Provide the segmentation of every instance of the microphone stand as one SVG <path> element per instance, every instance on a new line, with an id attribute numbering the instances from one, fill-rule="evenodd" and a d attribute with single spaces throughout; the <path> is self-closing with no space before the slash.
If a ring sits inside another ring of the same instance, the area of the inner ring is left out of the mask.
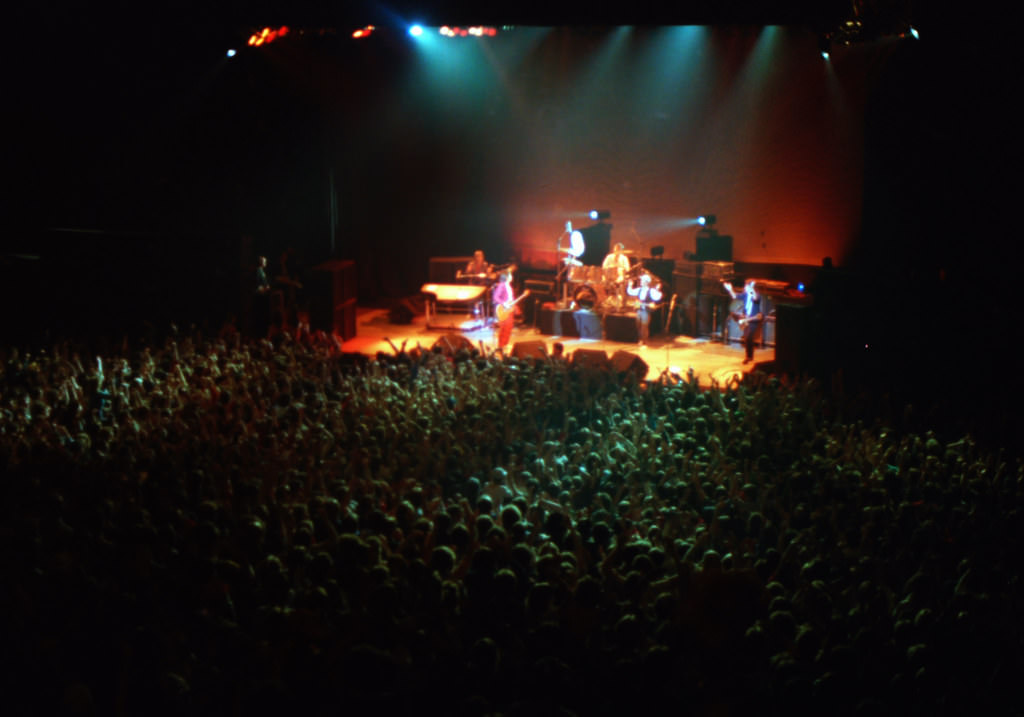
<path id="1" fill-rule="evenodd" d="M 557 237 L 556 252 L 556 261 L 561 265 L 556 272 L 556 289 L 561 295 L 561 299 L 558 308 L 563 309 L 568 306 L 567 293 L 567 283 L 563 278 L 568 269 L 569 264 L 562 261 L 561 240 L 569 230 L 568 228 Z"/>

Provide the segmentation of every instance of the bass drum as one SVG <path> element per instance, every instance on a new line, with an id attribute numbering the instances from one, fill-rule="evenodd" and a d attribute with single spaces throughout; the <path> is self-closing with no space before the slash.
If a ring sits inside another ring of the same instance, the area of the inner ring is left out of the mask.
<path id="1" fill-rule="evenodd" d="M 587 283 L 578 287 L 574 293 L 573 300 L 576 306 L 589 310 L 593 310 L 602 306 L 608 297 L 603 286 L 599 284 Z"/>

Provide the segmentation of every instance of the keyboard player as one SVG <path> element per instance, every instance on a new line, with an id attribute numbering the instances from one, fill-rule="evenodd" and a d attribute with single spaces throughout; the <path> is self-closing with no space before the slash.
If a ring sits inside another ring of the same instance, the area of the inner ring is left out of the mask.
<path id="1" fill-rule="evenodd" d="M 471 261 L 467 265 L 464 271 L 458 273 L 457 279 L 463 282 L 478 285 L 490 286 L 497 278 L 494 266 L 486 261 L 485 255 L 482 250 L 476 250 Z M 480 301 L 473 308 L 474 315 L 482 321 L 486 321 L 493 313 L 487 301 Z"/>

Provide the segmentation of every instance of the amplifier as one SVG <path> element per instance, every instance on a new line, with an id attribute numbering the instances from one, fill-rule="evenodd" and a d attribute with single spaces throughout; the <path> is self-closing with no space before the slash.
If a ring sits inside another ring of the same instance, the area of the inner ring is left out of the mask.
<path id="1" fill-rule="evenodd" d="M 734 276 L 734 262 L 728 261 L 705 261 L 700 263 L 700 276 L 707 279 L 723 280 L 731 280 Z"/>
<path id="2" fill-rule="evenodd" d="M 523 286 L 525 290 L 528 290 L 535 294 L 555 296 L 555 281 L 549 281 L 529 279 L 524 282 Z"/>
<path id="3" fill-rule="evenodd" d="M 684 261 L 676 263 L 673 274 L 677 276 L 700 277 L 714 281 L 724 281 L 733 279 L 735 272 L 735 266 L 734 262 L 716 261 Z"/>
<path id="4" fill-rule="evenodd" d="M 465 269 L 468 263 L 472 260 L 472 256 L 451 256 L 447 257 L 430 257 L 428 275 L 430 283 L 445 284 L 454 284 L 457 280 L 457 273 Z"/>

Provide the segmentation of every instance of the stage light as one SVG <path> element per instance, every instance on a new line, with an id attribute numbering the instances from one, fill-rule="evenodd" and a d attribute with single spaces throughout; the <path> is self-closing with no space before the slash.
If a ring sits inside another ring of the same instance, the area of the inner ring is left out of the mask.
<path id="1" fill-rule="evenodd" d="M 920 38 L 918 31 L 913 27 L 910 27 L 909 32 L 910 34 L 915 40 Z"/>
<path id="2" fill-rule="evenodd" d="M 376 27 L 372 25 L 368 25 L 356 30 L 352 34 L 353 39 L 359 39 L 368 37 L 372 34 Z"/>
<path id="3" fill-rule="evenodd" d="M 702 226 L 710 228 L 715 224 L 717 220 L 717 215 L 709 215 L 698 216 L 697 222 Z"/>
<path id="4" fill-rule="evenodd" d="M 281 37 L 287 36 L 291 30 L 286 26 L 282 26 L 275 30 L 268 27 L 262 29 L 261 31 L 250 36 L 247 42 L 249 46 L 257 47 L 266 44 L 270 43 Z"/>
<path id="5" fill-rule="evenodd" d="M 423 33 L 423 28 L 420 24 L 415 24 L 410 27 L 408 31 L 410 35 L 414 37 L 420 37 Z"/>
<path id="6" fill-rule="evenodd" d="M 229 49 L 226 54 L 228 58 L 232 58 L 233 57 L 237 54 L 235 49 Z"/>
<path id="7" fill-rule="evenodd" d="M 601 220 L 610 218 L 611 215 L 609 210 L 598 210 L 594 209 L 589 212 L 589 216 L 591 220 Z"/>

